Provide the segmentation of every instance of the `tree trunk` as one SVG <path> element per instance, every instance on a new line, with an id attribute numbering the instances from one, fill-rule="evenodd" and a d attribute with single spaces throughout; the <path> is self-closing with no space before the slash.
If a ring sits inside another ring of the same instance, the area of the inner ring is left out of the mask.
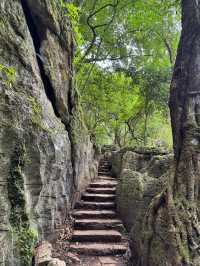
<path id="1" fill-rule="evenodd" d="M 143 140 L 143 142 L 144 148 L 147 144 L 147 130 L 148 116 L 148 112 L 145 111 L 144 124 Z"/>
<path id="2" fill-rule="evenodd" d="M 175 159 L 174 168 L 170 180 L 162 194 L 155 197 L 149 209 L 144 221 L 144 231 L 142 244 L 144 257 L 141 260 L 140 265 L 145 266 L 165 266 L 180 266 L 184 265 L 191 266 L 196 266 L 200 265 L 200 211 L 200 146 L 200 0 L 182 0 L 182 30 L 174 72 L 171 85 L 170 107 L 173 135 Z"/>
<path id="3" fill-rule="evenodd" d="M 121 146 L 121 142 L 120 129 L 117 127 L 115 127 L 114 134 L 114 145 L 116 145 L 120 147 L 121 149 L 122 144 Z"/>
<path id="4" fill-rule="evenodd" d="M 174 147 L 176 166 L 176 170 L 174 182 L 174 193 L 181 195 L 190 201 L 196 201 L 199 197 L 200 164 L 199 165 L 200 153 L 200 1 L 192 0 L 182 0 L 182 26 L 183 28 L 175 67 L 171 87 L 170 107 L 173 133 Z"/>

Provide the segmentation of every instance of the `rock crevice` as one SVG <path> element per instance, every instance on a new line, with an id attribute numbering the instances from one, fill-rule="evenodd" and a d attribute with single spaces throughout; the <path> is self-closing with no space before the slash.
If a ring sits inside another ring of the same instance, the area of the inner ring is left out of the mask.
<path id="1" fill-rule="evenodd" d="M 43 83 L 44 87 L 47 97 L 51 103 L 55 114 L 58 118 L 60 118 L 59 111 L 58 112 L 55 102 L 56 104 L 56 99 L 54 89 L 48 76 L 45 72 L 44 62 L 45 60 L 42 55 L 40 49 L 41 51 L 42 38 L 44 39 L 45 37 L 38 33 L 38 31 L 43 32 L 47 32 L 47 27 L 45 30 L 43 25 L 39 25 L 40 29 L 39 30 L 34 21 L 32 13 L 27 0 L 21 0 L 23 10 L 26 21 L 30 34 L 31 35 L 35 51 L 35 54 L 40 72 L 40 76 Z M 47 33 L 43 33 L 44 36 Z"/>

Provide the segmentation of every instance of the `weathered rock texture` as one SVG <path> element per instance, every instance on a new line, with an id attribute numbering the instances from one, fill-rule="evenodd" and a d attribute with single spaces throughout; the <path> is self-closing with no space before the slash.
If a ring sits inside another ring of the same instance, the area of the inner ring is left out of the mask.
<path id="1" fill-rule="evenodd" d="M 12 265 L 10 261 L 6 261 L 6 255 L 8 251 L 11 259 L 10 233 L 10 226 L 14 227 L 27 224 L 39 230 L 39 239 L 48 238 L 66 217 L 74 199 L 73 195 L 84 189 L 96 174 L 97 163 L 94 163 L 94 153 L 92 144 L 82 121 L 78 103 L 77 94 L 73 86 L 73 71 L 72 62 L 74 45 L 70 22 L 66 15 L 67 11 L 61 8 L 60 1 L 40 0 L 0 0 L 0 63 L 5 66 L 15 68 L 15 79 L 9 80 L 9 75 L 4 71 L 0 71 L 0 188 L 0 265 Z M 13 265 L 22 265 L 16 259 Z"/>
<path id="2" fill-rule="evenodd" d="M 144 229 L 143 225 L 145 216 L 148 212 L 149 207 L 154 197 L 160 194 L 166 185 L 168 170 L 173 156 L 169 154 L 159 154 L 159 152 L 151 151 L 146 152 L 124 151 L 114 153 L 112 157 L 113 166 L 113 170 L 119 178 L 119 182 L 117 190 L 117 206 L 119 214 L 122 219 L 131 238 L 132 256 L 133 265 L 141 265 L 139 264 L 144 251 L 142 242 L 143 238 L 143 234 L 148 233 L 147 231 L 143 231 Z"/>

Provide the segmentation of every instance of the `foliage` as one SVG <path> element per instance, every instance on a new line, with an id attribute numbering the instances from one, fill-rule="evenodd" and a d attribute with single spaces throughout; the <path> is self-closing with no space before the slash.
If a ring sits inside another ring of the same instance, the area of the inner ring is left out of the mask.
<path id="1" fill-rule="evenodd" d="M 162 142 L 165 146 L 171 147 L 172 142 L 168 106 L 169 87 L 180 31 L 180 3 L 176 0 L 171 0 L 163 2 L 162 0 L 146 0 L 142 1 L 138 0 L 102 0 L 104 1 L 95 0 L 91 1 L 76 1 L 72 2 L 79 8 L 79 31 L 82 37 L 82 42 L 79 46 L 76 61 L 77 81 L 76 83 L 81 95 L 83 108 L 86 118 L 86 122 L 89 129 L 96 139 L 98 143 L 114 143 L 120 146 L 127 145 L 157 145 Z"/>
<path id="2" fill-rule="evenodd" d="M 81 45 L 82 45 L 82 36 L 79 30 L 79 19 L 80 9 L 72 3 L 70 2 L 66 2 L 63 0 L 61 0 L 61 6 L 64 11 L 68 17 L 69 17 L 71 22 L 73 31 L 78 47 Z"/>
<path id="3" fill-rule="evenodd" d="M 161 95 L 156 88 L 156 84 L 162 86 L 162 80 L 155 81 L 148 80 L 147 84 L 145 84 L 143 79 L 138 78 L 137 82 L 134 82 L 131 78 L 120 72 L 112 72 L 108 73 L 99 67 L 96 67 L 92 75 L 88 84 L 87 90 L 81 91 L 82 99 L 82 104 L 86 114 L 86 123 L 91 133 L 95 135 L 98 143 L 109 143 L 112 141 L 119 146 L 132 145 L 143 145 L 145 107 L 146 109 L 146 98 L 148 101 L 148 113 L 150 122 L 149 123 L 147 132 L 148 144 L 154 145 L 153 140 L 159 139 L 159 137 L 169 141 L 165 145 L 171 144 L 168 115 L 167 116 L 166 100 L 169 92 L 162 90 Z M 144 90 L 145 86 L 149 85 L 151 89 L 151 82 L 154 82 L 155 90 L 148 89 L 148 87 Z M 167 138 L 164 134 L 168 132 Z M 165 128 L 165 132 L 163 132 L 163 128 Z"/>

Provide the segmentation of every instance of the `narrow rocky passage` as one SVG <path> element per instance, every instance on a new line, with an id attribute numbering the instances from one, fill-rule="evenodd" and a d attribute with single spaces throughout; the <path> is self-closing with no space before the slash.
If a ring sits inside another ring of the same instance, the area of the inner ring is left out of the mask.
<path id="1" fill-rule="evenodd" d="M 70 250 L 80 256 L 82 266 L 127 266 L 127 252 L 129 249 L 127 238 L 123 235 L 124 229 L 121 220 L 117 217 L 115 200 L 116 194 L 116 189 L 117 181 L 110 176 L 110 164 L 108 160 L 104 159 L 100 161 L 98 179 L 94 180 L 83 194 L 81 200 L 76 205 L 73 214 L 75 221 L 73 236 L 71 241 Z"/>

